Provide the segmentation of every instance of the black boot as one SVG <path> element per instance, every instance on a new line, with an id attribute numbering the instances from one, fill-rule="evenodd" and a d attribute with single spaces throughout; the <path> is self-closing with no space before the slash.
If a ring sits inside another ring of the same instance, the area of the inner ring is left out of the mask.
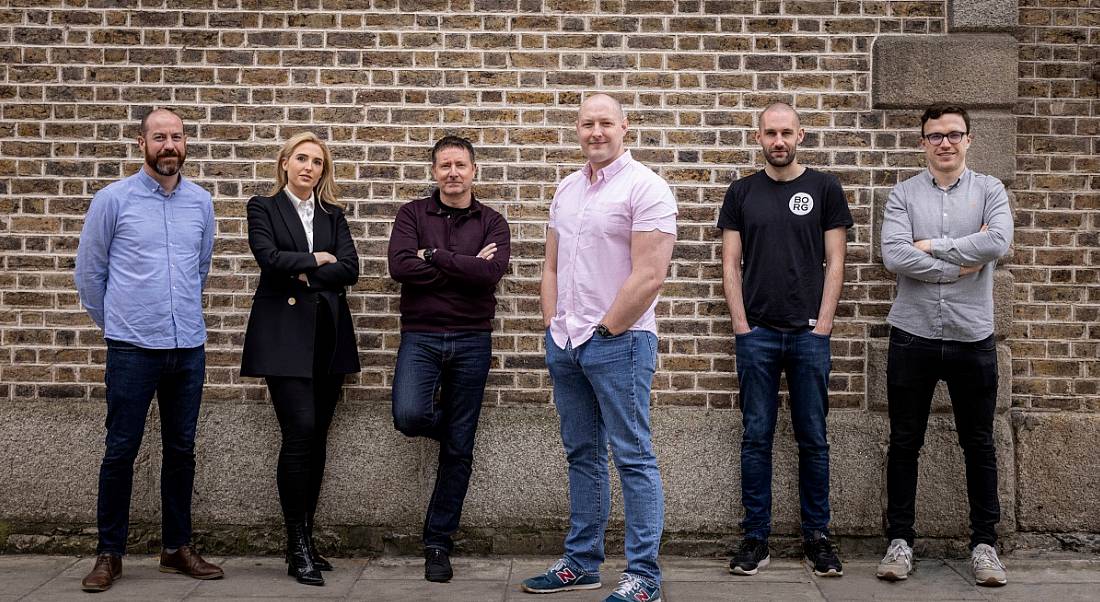
<path id="1" fill-rule="evenodd" d="M 320 572 L 315 566 L 311 557 L 303 523 L 287 523 L 286 527 L 287 533 L 287 543 L 288 575 L 296 578 L 299 583 L 318 586 L 324 585 L 324 579 Z"/>
<path id="2" fill-rule="evenodd" d="M 313 517 L 309 516 L 305 525 L 305 533 L 311 559 L 315 568 L 321 571 L 333 571 L 334 568 L 330 561 L 324 557 L 318 552 L 313 535 L 313 528 L 314 524 Z"/>

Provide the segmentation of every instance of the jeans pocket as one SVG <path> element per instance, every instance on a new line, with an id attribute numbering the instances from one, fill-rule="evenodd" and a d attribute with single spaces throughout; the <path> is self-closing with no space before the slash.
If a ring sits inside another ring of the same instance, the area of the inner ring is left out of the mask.
<path id="1" fill-rule="evenodd" d="M 996 338 L 991 334 L 989 337 L 972 343 L 973 348 L 977 351 L 984 352 L 994 352 L 996 349 Z"/>
<path id="2" fill-rule="evenodd" d="M 753 334 L 759 330 L 760 326 L 751 326 L 749 331 L 745 333 L 737 334 L 735 332 L 735 338 L 747 337 Z"/>
<path id="3" fill-rule="evenodd" d="M 914 340 L 914 335 L 895 327 L 891 329 L 890 340 L 891 344 L 903 347 L 911 345 L 915 339 Z"/>

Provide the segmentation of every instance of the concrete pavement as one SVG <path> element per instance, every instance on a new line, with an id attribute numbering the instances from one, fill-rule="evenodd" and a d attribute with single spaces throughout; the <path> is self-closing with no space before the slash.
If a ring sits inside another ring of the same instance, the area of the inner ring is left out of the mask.
<path id="1" fill-rule="evenodd" d="M 303 587 L 287 577 L 281 557 L 209 557 L 226 569 L 226 579 L 206 582 L 158 572 L 156 557 L 130 555 L 124 561 L 123 576 L 110 591 L 98 595 L 81 592 L 78 582 L 94 563 L 91 557 L 24 555 L 0 555 L 0 601 L 129 600 L 360 600 L 404 602 L 435 601 L 460 602 L 599 602 L 610 593 L 624 564 L 622 557 L 610 559 L 603 573 L 604 586 L 601 590 L 540 596 L 521 593 L 519 582 L 546 569 L 556 559 L 540 557 L 455 557 L 456 578 L 448 585 L 424 582 L 420 557 L 388 557 L 364 559 L 333 559 L 338 570 L 326 574 L 326 587 Z M 665 578 L 663 602 L 838 600 L 1015 600 L 1062 602 L 1100 600 L 1100 556 L 1038 553 L 1007 556 L 1009 584 L 1002 588 L 980 588 L 971 584 L 965 560 L 918 559 L 916 572 L 908 581 L 894 584 L 879 581 L 873 576 L 877 558 L 847 558 L 843 578 L 826 579 L 814 577 L 794 559 L 773 559 L 772 565 L 753 578 L 728 575 L 725 559 L 661 557 Z"/>

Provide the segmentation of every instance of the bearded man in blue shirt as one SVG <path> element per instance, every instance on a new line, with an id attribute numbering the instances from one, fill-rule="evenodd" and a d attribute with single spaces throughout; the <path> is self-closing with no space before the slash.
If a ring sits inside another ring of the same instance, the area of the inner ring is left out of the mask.
<path id="1" fill-rule="evenodd" d="M 161 470 L 162 544 L 159 570 L 204 579 L 221 579 L 223 570 L 203 560 L 191 545 L 191 503 L 195 465 L 194 441 L 205 371 L 205 331 L 201 295 L 211 263 L 215 225 L 211 195 L 179 172 L 186 158 L 186 137 L 180 117 L 168 110 L 158 108 L 142 119 L 138 143 L 145 161 L 139 172 L 104 188 L 94 196 L 84 222 L 77 255 L 75 280 L 82 305 L 103 333 L 107 347 L 106 381 L 106 449 L 100 470 L 97 515 L 99 537 L 95 567 L 82 581 L 84 591 L 106 591 L 121 575 L 121 556 L 125 553 L 134 465 L 144 431 L 149 405 L 156 394 L 161 420 L 163 457 Z"/>

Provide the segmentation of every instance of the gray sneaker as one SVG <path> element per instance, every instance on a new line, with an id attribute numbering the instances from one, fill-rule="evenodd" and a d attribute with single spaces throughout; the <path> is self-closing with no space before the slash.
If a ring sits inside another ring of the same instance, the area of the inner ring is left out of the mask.
<path id="1" fill-rule="evenodd" d="M 876 574 L 879 579 L 890 581 L 906 580 L 913 569 L 913 550 L 904 539 L 895 539 L 890 542 L 885 555 L 879 563 Z"/>
<path id="2" fill-rule="evenodd" d="M 994 587 L 1002 586 L 1007 583 L 1006 573 L 1004 564 L 1000 561 L 994 548 L 986 544 L 979 544 L 972 550 L 971 559 L 971 567 L 975 581 L 978 585 Z"/>

